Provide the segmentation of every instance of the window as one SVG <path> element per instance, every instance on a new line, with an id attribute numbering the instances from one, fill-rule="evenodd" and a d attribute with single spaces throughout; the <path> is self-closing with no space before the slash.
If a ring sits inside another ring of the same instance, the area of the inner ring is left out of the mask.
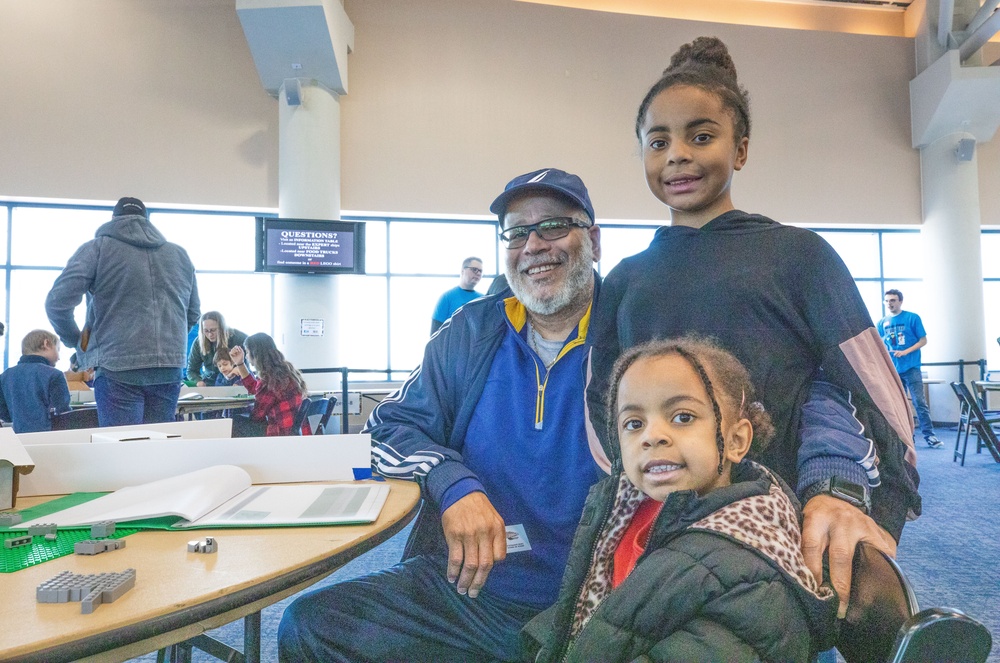
<path id="1" fill-rule="evenodd" d="M 462 260 L 474 254 L 484 261 L 484 276 L 476 290 L 485 294 L 494 274 L 503 272 L 505 251 L 498 239 L 494 220 L 374 218 L 347 218 L 366 222 L 366 276 L 337 276 L 344 320 L 328 323 L 337 326 L 344 364 L 353 369 L 352 379 L 382 380 L 390 370 L 396 380 L 420 363 L 430 331 L 431 314 L 440 294 L 457 284 Z M 0 203 L 0 262 L 5 284 L 0 300 L 8 330 L 3 340 L 5 368 L 18 360 L 22 335 L 34 328 L 50 328 L 44 309 L 44 298 L 69 257 L 110 218 L 110 207 L 40 204 Z M 273 334 L 274 276 L 254 272 L 255 214 L 151 210 L 150 219 L 168 239 L 186 248 L 196 267 L 202 311 L 220 310 L 231 325 L 247 333 L 262 331 Z M 894 286 L 905 292 L 906 309 L 920 311 L 923 307 L 921 234 L 915 230 L 825 229 L 818 232 L 837 250 L 851 271 L 873 320 L 883 317 L 882 292 Z M 1000 308 L 990 305 L 1000 300 L 1000 262 L 986 258 L 1000 253 L 1000 231 L 986 230 L 982 237 L 988 363 L 1000 369 Z M 606 275 L 624 258 L 647 248 L 659 224 L 608 223 L 602 226 L 600 272 Z M 70 351 L 63 351 L 59 367 L 67 368 Z M 84 309 L 82 302 L 75 317 L 82 322 Z"/>

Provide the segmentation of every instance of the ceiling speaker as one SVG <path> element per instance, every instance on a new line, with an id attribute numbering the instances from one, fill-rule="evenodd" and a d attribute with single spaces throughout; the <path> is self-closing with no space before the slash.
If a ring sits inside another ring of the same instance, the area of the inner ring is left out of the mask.
<path id="1" fill-rule="evenodd" d="M 284 79 L 283 87 L 287 106 L 297 106 L 301 105 L 301 81 L 297 78 Z"/>
<path id="2" fill-rule="evenodd" d="M 973 139 L 960 139 L 956 148 L 956 156 L 959 162 L 968 162 L 974 158 L 976 141 Z"/>

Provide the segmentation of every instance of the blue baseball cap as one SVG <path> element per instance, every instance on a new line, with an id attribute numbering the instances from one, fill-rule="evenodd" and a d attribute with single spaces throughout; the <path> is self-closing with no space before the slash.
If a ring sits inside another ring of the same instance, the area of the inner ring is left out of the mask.
<path id="1" fill-rule="evenodd" d="M 516 177 L 507 184 L 503 193 L 494 200 L 489 209 L 493 213 L 497 214 L 501 224 L 510 200 L 526 191 L 535 190 L 555 192 L 562 195 L 581 207 L 593 222 L 595 222 L 595 213 L 586 187 L 581 179 L 577 176 L 555 168 L 548 168 L 538 170 Z"/>

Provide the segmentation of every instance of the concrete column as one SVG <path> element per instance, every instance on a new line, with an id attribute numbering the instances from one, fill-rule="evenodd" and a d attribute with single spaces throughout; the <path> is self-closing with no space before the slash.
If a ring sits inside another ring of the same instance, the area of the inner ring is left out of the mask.
<path id="1" fill-rule="evenodd" d="M 301 89 L 301 104 L 293 106 L 288 105 L 283 85 L 278 95 L 279 111 L 279 217 L 284 218 L 340 220 L 341 205 L 340 186 L 340 110 L 339 95 L 317 84 L 302 84 Z M 279 275 L 275 276 L 274 324 L 277 344 L 297 368 L 333 367 L 342 365 L 338 328 L 338 277 L 326 275 Z M 301 331 L 302 319 L 323 320 L 324 336 L 302 336 Z M 310 388 L 324 388 L 327 381 L 323 376 L 309 376 Z"/>
<path id="2" fill-rule="evenodd" d="M 956 132 L 941 137 L 920 149 L 924 224 L 921 231 L 926 254 L 924 261 L 925 310 L 919 311 L 928 329 L 928 344 L 922 352 L 923 361 L 977 360 L 985 357 L 985 321 L 983 309 L 983 284 L 981 257 L 981 225 L 977 160 L 974 152 L 970 161 L 960 161 L 955 151 L 960 139 L 976 139 L 965 132 Z M 945 384 L 931 386 L 932 418 L 936 421 L 958 421 L 958 404 L 949 386 Z M 950 382 L 958 379 L 958 367 L 927 368 L 930 377 L 942 378 Z M 966 371 L 966 380 L 978 379 L 978 366 Z"/>

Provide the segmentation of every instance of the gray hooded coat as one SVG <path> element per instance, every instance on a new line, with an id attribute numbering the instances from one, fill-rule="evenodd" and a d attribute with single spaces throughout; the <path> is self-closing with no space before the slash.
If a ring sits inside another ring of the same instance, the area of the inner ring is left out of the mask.
<path id="1" fill-rule="evenodd" d="M 47 296 L 46 310 L 49 321 L 65 346 L 77 350 L 81 368 L 98 367 L 112 372 L 153 368 L 179 368 L 185 365 L 187 333 L 199 321 L 200 309 L 194 266 L 183 248 L 167 241 L 145 216 L 131 214 L 114 217 L 98 229 L 94 239 L 83 244 L 70 259 Z M 86 322 L 83 331 L 78 326 L 73 312 L 85 294 L 87 298 Z"/>

